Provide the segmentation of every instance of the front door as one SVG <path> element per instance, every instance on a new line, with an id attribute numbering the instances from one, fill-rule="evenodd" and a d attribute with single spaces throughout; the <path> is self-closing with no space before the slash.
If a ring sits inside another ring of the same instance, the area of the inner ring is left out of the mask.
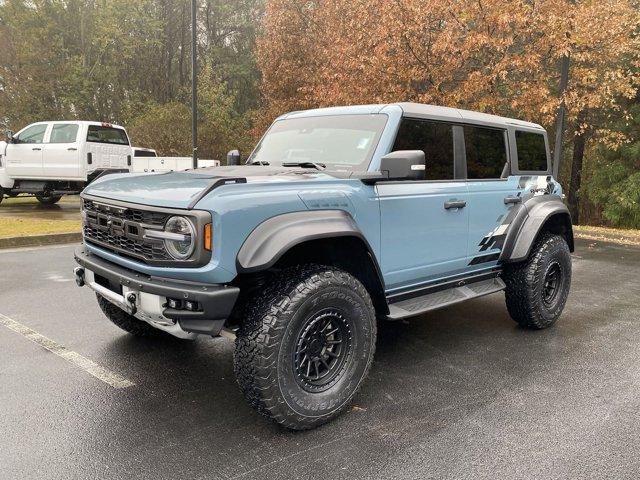
<path id="1" fill-rule="evenodd" d="M 9 176 L 14 178 L 18 177 L 25 178 L 34 177 L 38 178 L 42 176 L 43 172 L 42 164 L 44 140 L 47 124 L 43 123 L 32 125 L 24 129 L 16 135 L 11 143 L 7 145 L 6 158 L 7 172 Z"/>
<path id="2" fill-rule="evenodd" d="M 402 122 L 392 150 L 424 150 L 426 160 L 426 179 L 422 181 L 399 181 L 378 183 L 376 188 L 380 203 L 381 219 L 381 265 L 389 294 L 459 273 L 466 265 L 468 222 L 468 210 L 465 203 L 468 199 L 466 182 L 456 172 L 454 138 L 461 129 L 447 123 L 405 118 Z"/>
<path id="3" fill-rule="evenodd" d="M 78 179 L 80 174 L 80 157 L 78 141 L 78 135 L 79 125 L 71 123 L 54 123 L 49 136 L 49 141 L 44 146 L 43 153 L 43 176 L 59 179 Z"/>

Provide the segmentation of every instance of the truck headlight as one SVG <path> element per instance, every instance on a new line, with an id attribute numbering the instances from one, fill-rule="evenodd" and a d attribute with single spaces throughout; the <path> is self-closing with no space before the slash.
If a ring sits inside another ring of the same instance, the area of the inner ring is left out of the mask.
<path id="1" fill-rule="evenodd" d="M 164 233 L 164 244 L 169 254 L 176 260 L 186 260 L 191 256 L 195 248 L 196 243 L 195 238 L 195 229 L 193 225 L 187 218 L 179 216 L 175 216 L 168 219 L 165 224 Z"/>

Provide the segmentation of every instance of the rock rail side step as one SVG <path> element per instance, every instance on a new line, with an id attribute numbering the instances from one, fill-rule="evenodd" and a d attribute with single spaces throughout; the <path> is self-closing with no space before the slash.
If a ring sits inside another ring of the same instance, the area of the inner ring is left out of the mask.
<path id="1" fill-rule="evenodd" d="M 433 292 L 396 302 L 389 305 L 390 312 L 388 317 L 394 320 L 413 316 L 475 298 L 494 293 L 504 290 L 506 286 L 502 279 L 498 277 L 494 277 L 467 284 Z"/>

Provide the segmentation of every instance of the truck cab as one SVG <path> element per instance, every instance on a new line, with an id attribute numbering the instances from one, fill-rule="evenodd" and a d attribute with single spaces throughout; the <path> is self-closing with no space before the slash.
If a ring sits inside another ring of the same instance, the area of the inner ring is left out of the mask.
<path id="1" fill-rule="evenodd" d="M 333 418 L 346 408 L 367 374 L 374 355 L 378 320 L 402 320 L 465 301 L 502 292 L 511 318 L 525 329 L 550 328 L 562 314 L 571 283 L 572 226 L 559 183 L 553 178 L 546 130 L 535 123 L 458 109 L 410 103 L 340 107 L 294 112 L 278 117 L 242 165 L 157 174 L 115 175 L 97 180 L 83 191 L 84 244 L 75 253 L 77 283 L 96 291 L 100 308 L 115 325 L 135 336 L 153 335 L 160 331 L 185 340 L 207 335 L 235 338 L 234 369 L 244 396 L 256 410 L 290 429 L 310 429 Z"/>
<path id="2" fill-rule="evenodd" d="M 15 134 L 9 133 L 7 142 L 0 144 L 2 163 L 0 167 L 0 186 L 2 193 L 14 196 L 20 193 L 28 193 L 33 194 L 44 203 L 54 203 L 64 194 L 78 193 L 94 178 L 101 174 L 116 171 L 121 172 L 130 170 L 132 152 L 125 128 L 107 123 L 79 121 L 50 121 L 31 124 Z"/>

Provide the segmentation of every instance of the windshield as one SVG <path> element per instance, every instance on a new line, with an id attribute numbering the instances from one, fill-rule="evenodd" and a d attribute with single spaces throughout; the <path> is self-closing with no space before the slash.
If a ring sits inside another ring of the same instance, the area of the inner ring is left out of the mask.
<path id="1" fill-rule="evenodd" d="M 382 114 L 370 115 L 345 115 L 306 117 L 278 120 L 272 125 L 252 154 L 247 163 L 251 164 L 280 165 L 284 164 L 311 163 L 337 169 L 366 170 L 379 140 L 387 120 L 387 116 Z"/>

